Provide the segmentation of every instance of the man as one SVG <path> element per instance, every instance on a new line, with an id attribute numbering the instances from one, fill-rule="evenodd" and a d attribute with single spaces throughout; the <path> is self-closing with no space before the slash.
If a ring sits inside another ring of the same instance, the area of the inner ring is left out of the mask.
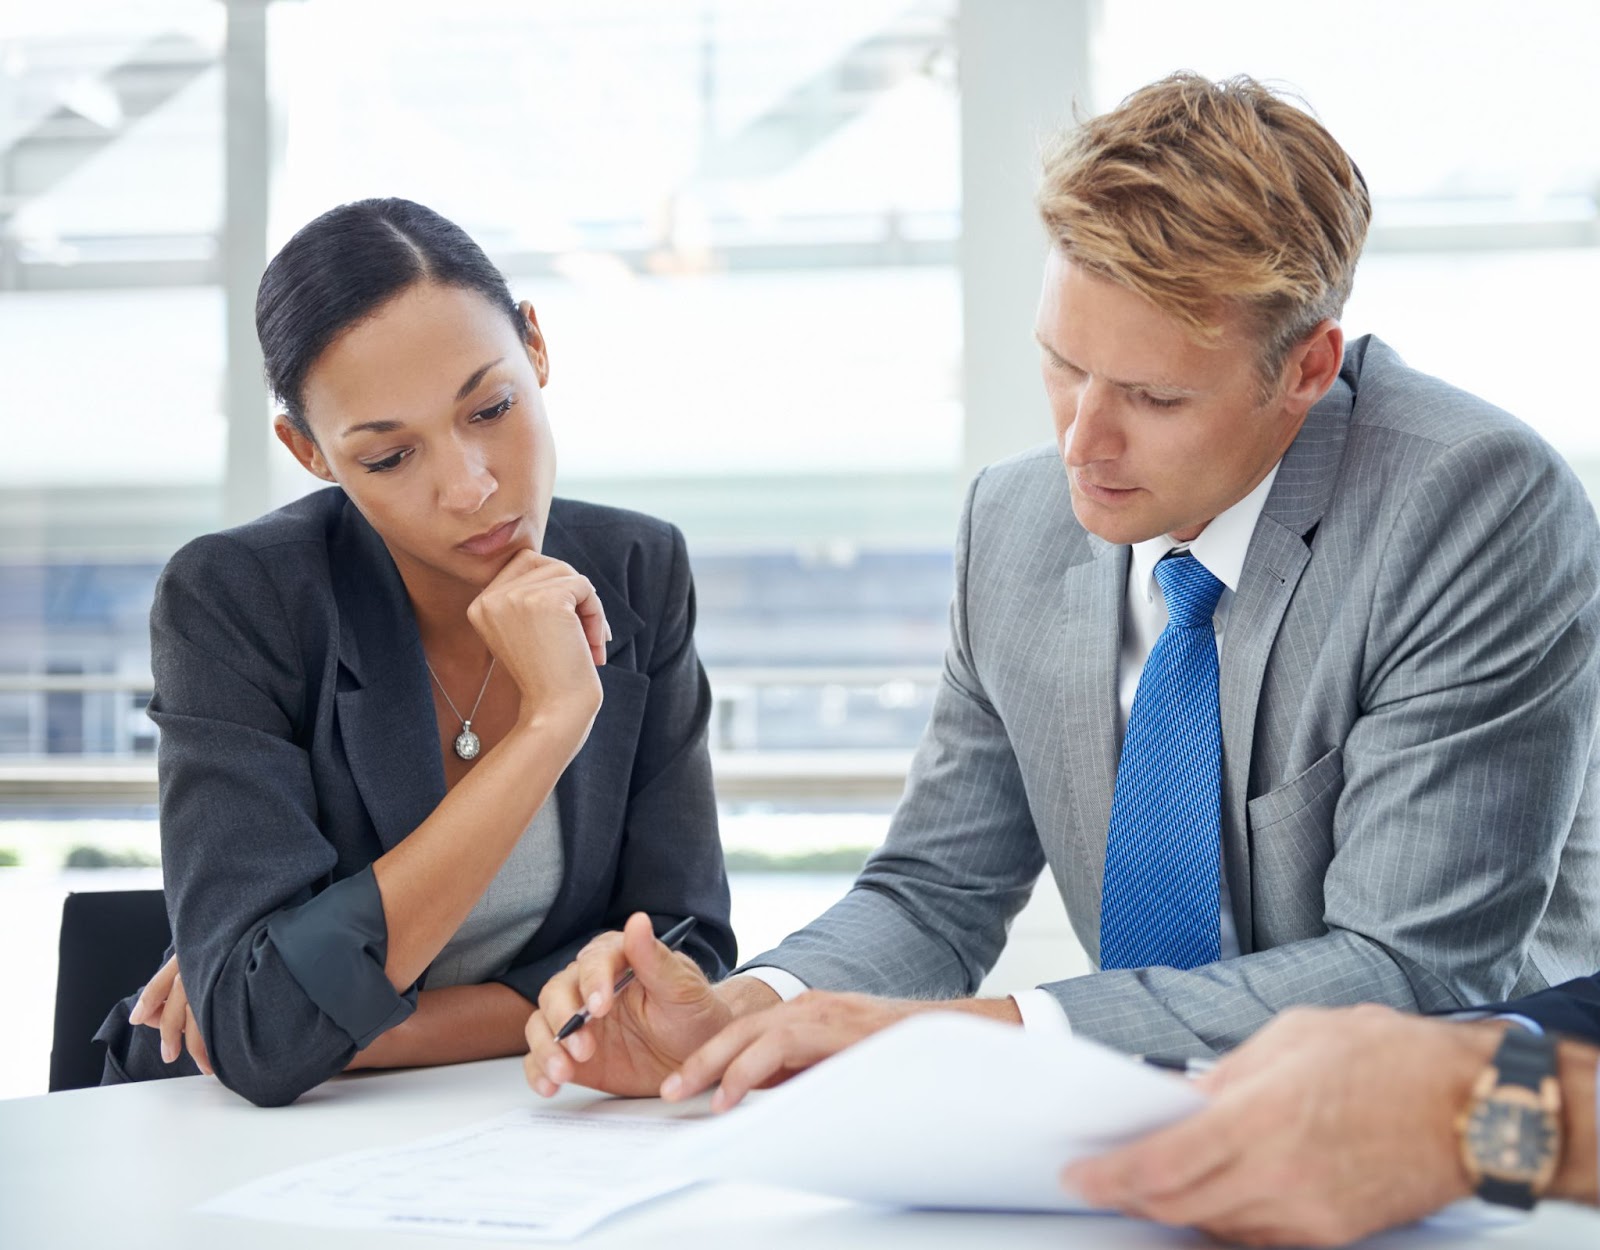
<path id="1" fill-rule="evenodd" d="M 598 940 L 547 987 L 528 1029 L 530 1079 L 541 1093 L 567 1080 L 625 1093 L 690 1094 L 720 1079 L 719 1106 L 932 1003 L 1040 1028 L 1068 1028 L 1129 1051 L 1198 1057 L 1236 1045 L 1288 1005 L 1375 1002 L 1430 1012 L 1532 991 L 1600 966 L 1600 829 L 1589 784 L 1600 695 L 1600 533 L 1579 484 L 1557 455 L 1513 417 L 1407 367 L 1376 338 L 1346 345 L 1338 322 L 1369 221 L 1368 192 L 1350 159 L 1315 119 L 1246 78 L 1219 84 L 1180 74 L 1146 88 L 1065 138 L 1048 157 L 1039 203 L 1051 239 L 1036 327 L 1057 445 L 992 466 L 973 483 L 958 536 L 950 649 L 931 720 L 887 838 L 843 901 L 714 990 L 651 943 L 645 921 Z M 1040 870 L 1048 865 L 1097 972 L 1001 1000 L 972 999 Z M 552 1034 L 585 1002 L 596 1020 L 559 1046 Z M 611 983 L 626 963 L 639 978 L 613 1014 Z"/>
<path id="2" fill-rule="evenodd" d="M 1298 1008 L 1280 1017 L 1200 1080 L 1214 1098 L 1196 1115 L 1127 1147 L 1068 1169 L 1066 1182 L 1093 1202 L 1173 1224 L 1196 1225 L 1225 1240 L 1255 1244 L 1339 1244 L 1421 1217 L 1473 1192 L 1524 1207 L 1542 1195 L 1589 1203 L 1600 1201 L 1600 1111 L 1597 1107 L 1597 1069 L 1600 1059 L 1600 980 L 1598 975 L 1503 1006 L 1534 1032 L 1498 1019 L 1466 1025 L 1404 1016 L 1384 1008 L 1365 1007 L 1329 1012 Z M 1504 1076 L 1506 1046 L 1543 1054 L 1548 1076 L 1538 1082 L 1555 1108 L 1537 1110 Z M 1547 1027 L 1581 1040 L 1536 1039 Z"/>

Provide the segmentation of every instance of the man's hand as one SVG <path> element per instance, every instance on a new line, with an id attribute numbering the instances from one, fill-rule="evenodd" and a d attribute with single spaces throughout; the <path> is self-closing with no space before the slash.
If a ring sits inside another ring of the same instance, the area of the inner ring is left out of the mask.
<path id="1" fill-rule="evenodd" d="M 738 1104 L 749 1090 L 775 1084 L 913 1013 L 921 1004 L 904 1003 L 857 994 L 808 991 L 789 1001 L 735 1020 L 692 1054 L 660 1086 L 661 1097 L 673 1102 L 689 1098 L 721 1079 L 711 1103 L 713 1111 L 724 1111 Z"/>
<path id="2" fill-rule="evenodd" d="M 525 1059 L 526 1078 L 537 1093 L 548 1098 L 567 1081 L 624 1096 L 656 1096 L 662 1081 L 680 1062 L 733 1018 L 733 1010 L 687 955 L 670 951 L 655 938 L 648 915 L 631 915 L 622 933 L 604 933 L 589 943 L 570 966 L 547 982 L 525 1030 L 530 1054 Z M 590 1021 L 561 1044 L 554 1035 L 586 1003 L 591 1013 Z M 616 979 L 630 966 L 636 979 L 619 998 L 611 992 Z"/>
<path id="3" fill-rule="evenodd" d="M 1194 1225 L 1226 1240 L 1255 1245 L 1337 1245 L 1422 1217 L 1471 1192 L 1453 1126 L 1475 1079 L 1492 1058 L 1504 1023 L 1458 1024 L 1407 1016 L 1379 1006 L 1335 1010 L 1298 1009 L 1286 1012 L 1198 1082 L 1213 1097 L 1206 1108 L 1179 1123 L 1107 1155 L 1068 1167 L 1063 1182 L 1093 1203 L 1174 1225 Z"/>
<path id="4" fill-rule="evenodd" d="M 186 995 L 176 957 L 168 960 L 142 991 L 129 1016 L 130 1024 L 157 1028 L 161 1036 L 161 1055 L 164 1062 L 171 1065 L 185 1048 L 204 1075 L 213 1075 L 204 1041 Z"/>
<path id="5" fill-rule="evenodd" d="M 689 1098 L 721 1079 L 711 1103 L 713 1111 L 724 1111 L 736 1105 L 750 1090 L 772 1086 L 907 1017 L 924 1011 L 953 1010 L 1020 1024 L 1015 1003 L 1009 999 L 974 999 L 937 1002 L 892 1000 L 851 993 L 808 991 L 789 1001 L 736 1019 L 686 1060 L 661 1084 L 661 1096 L 671 1102 Z"/>

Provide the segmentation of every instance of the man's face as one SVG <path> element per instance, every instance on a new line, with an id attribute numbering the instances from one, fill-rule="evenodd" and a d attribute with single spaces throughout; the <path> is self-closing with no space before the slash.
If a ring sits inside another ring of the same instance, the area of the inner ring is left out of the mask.
<path id="1" fill-rule="evenodd" d="M 1086 270 L 1053 248 L 1046 264 L 1036 328 L 1042 351 L 1042 369 L 1061 456 L 1067 472 L 1075 515 L 1086 529 L 1115 544 L 1138 542 L 1164 533 L 1191 540 L 1215 517 L 1249 493 L 1281 457 L 1303 422 L 1305 405 L 1284 403 L 1282 391 L 1263 404 L 1258 366 L 1259 344 L 1236 319 L 1226 320 L 1223 336 L 1212 346 L 1197 344 L 1181 324 L 1139 295 Z"/>

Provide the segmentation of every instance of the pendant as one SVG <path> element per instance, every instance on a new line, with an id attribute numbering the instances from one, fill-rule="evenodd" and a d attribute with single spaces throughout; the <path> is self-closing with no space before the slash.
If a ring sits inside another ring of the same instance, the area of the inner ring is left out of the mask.
<path id="1" fill-rule="evenodd" d="M 464 721 L 462 731 L 455 739 L 453 746 L 455 752 L 459 758 L 465 761 L 472 761 L 479 755 L 481 747 L 480 738 L 470 729 L 471 721 Z"/>

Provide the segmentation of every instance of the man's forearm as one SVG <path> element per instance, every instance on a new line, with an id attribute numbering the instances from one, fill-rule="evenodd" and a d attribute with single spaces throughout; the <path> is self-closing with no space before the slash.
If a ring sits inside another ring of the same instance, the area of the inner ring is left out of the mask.
<path id="1" fill-rule="evenodd" d="M 515 991 L 497 982 L 420 991 L 415 1014 L 375 1040 L 350 1063 L 346 1070 L 440 1065 L 521 1054 L 527 1050 L 525 1027 L 533 1006 Z"/>
<path id="2" fill-rule="evenodd" d="M 1342 1007 L 1371 1001 L 1409 1012 L 1442 1004 L 1421 1003 L 1394 957 L 1371 940 L 1347 929 L 1338 931 L 1225 960 L 1190 971 L 1161 967 L 1099 971 L 1039 987 L 1056 997 L 1076 1034 L 1126 1052 L 1196 1056 L 1227 1051 L 1247 1040 L 1282 1011 L 1293 1006 Z"/>
<path id="3" fill-rule="evenodd" d="M 1023 1019 L 1015 1000 L 1010 997 L 996 998 L 976 998 L 952 1000 L 947 1002 L 930 1002 L 925 1005 L 928 1010 L 953 1010 L 1008 1024 L 1022 1025 Z"/>
<path id="4" fill-rule="evenodd" d="M 1573 1201 L 1594 1204 L 1600 1201 L 1600 1161 L 1597 1157 L 1597 1140 L 1596 1073 L 1600 1058 L 1600 1049 L 1563 1041 L 1559 1049 L 1559 1074 L 1562 1093 L 1563 1143 L 1562 1157 L 1549 1195 Z"/>

